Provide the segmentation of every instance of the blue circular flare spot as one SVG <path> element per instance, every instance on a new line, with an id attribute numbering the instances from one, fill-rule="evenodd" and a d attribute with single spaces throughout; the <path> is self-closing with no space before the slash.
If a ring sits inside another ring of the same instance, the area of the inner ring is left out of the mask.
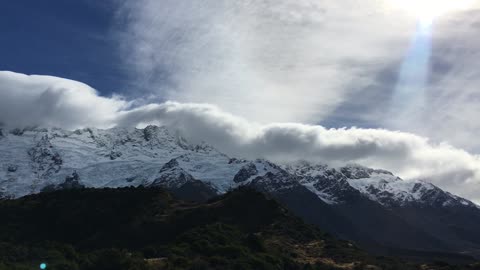
<path id="1" fill-rule="evenodd" d="M 40 269 L 47 269 L 47 264 L 45 263 L 41 263 L 40 265 Z"/>

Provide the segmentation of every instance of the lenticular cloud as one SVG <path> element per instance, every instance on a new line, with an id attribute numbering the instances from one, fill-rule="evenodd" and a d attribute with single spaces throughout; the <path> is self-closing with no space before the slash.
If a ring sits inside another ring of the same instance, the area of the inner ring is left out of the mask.
<path id="1" fill-rule="evenodd" d="M 327 129 L 321 126 L 296 123 L 279 123 L 259 124 L 253 119 L 246 119 L 226 112 L 214 105 L 171 102 L 156 104 L 148 104 L 131 108 L 135 101 L 127 101 L 117 97 L 102 97 L 92 88 L 82 83 L 57 77 L 43 76 L 31 76 L 9 72 L 0 72 L 0 120 L 7 128 L 31 126 L 58 127 L 69 129 L 84 127 L 110 128 L 115 126 L 132 127 L 140 127 L 150 124 L 165 125 L 193 142 L 205 141 L 233 156 L 253 158 L 261 157 L 280 162 L 302 159 L 334 165 L 342 165 L 346 163 L 358 163 L 366 166 L 387 169 L 405 178 L 425 179 L 455 193 L 480 202 L 480 157 L 444 143 L 433 143 L 426 138 L 409 133 L 379 129 L 344 128 L 340 129 Z"/>
<path id="2" fill-rule="evenodd" d="M 85 84 L 76 81 L 50 76 L 42 76 L 34 75 L 30 76 L 22 74 L 4 71 L 0 73 L 0 122 L 8 126 L 31 126 L 35 125 L 46 126 L 53 126 L 69 128 L 74 128 L 82 126 L 97 126 L 103 128 L 113 126 L 115 122 L 116 113 L 126 107 L 128 103 L 118 98 L 110 98 L 100 97 L 94 89 Z"/>

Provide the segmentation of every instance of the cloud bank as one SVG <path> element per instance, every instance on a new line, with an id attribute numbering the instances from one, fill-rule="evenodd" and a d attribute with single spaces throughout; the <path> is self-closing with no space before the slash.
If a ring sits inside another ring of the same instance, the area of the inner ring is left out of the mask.
<path id="1" fill-rule="evenodd" d="M 109 127 L 114 125 L 117 112 L 127 107 L 128 103 L 118 98 L 106 98 L 98 96 L 97 91 L 85 84 L 79 82 L 51 76 L 42 76 L 34 75 L 30 76 L 23 74 L 5 71 L 0 71 L 0 123 L 9 126 L 31 126 L 35 125 L 46 126 L 55 126 L 69 128 L 74 128 L 80 126 L 88 126 Z"/>
<path id="2" fill-rule="evenodd" d="M 121 54 L 131 56 L 124 59 L 127 67 L 131 67 L 132 78 L 138 81 L 139 88 L 168 100 L 215 104 L 245 118 L 267 123 L 277 121 L 318 122 L 324 119 L 340 104 L 346 101 L 350 96 L 377 82 L 372 75 L 401 59 L 415 29 L 415 21 L 381 1 L 331 0 L 322 1 L 308 0 L 272 0 L 262 1 L 194 0 L 185 3 L 173 0 L 142 0 L 126 2 L 122 7 L 119 16 L 126 25 L 122 24 L 120 34 Z"/>
<path id="3" fill-rule="evenodd" d="M 425 138 L 409 133 L 377 129 L 346 128 L 342 129 L 327 129 L 321 126 L 290 123 L 276 123 L 266 124 L 256 123 L 224 111 L 213 105 L 203 104 L 169 102 L 139 106 L 131 108 L 132 101 L 128 102 L 117 97 L 100 97 L 94 89 L 82 83 L 50 76 L 31 76 L 9 72 L 0 72 L 0 122 L 12 127 L 29 125 L 56 126 L 70 129 L 91 126 L 103 128 L 117 126 L 133 127 L 151 124 L 161 124 L 178 131 L 188 139 L 194 142 L 206 141 L 232 156 L 253 158 L 262 157 L 277 161 L 286 161 L 302 159 L 336 165 L 352 162 L 372 167 L 387 169 L 405 178 L 425 179 L 456 194 L 475 200 L 480 202 L 480 157 L 444 143 L 434 143 Z"/>
<path id="4" fill-rule="evenodd" d="M 428 59 L 424 59 L 425 86 L 410 91 L 408 98 L 398 92 L 399 76 L 406 68 L 417 68 L 421 63 L 417 55 L 410 56 L 411 65 L 406 64 L 410 52 L 417 49 L 418 19 L 396 5 L 393 0 L 270 0 L 262 1 L 240 0 L 194 0 L 186 2 L 171 0 L 139 0 L 126 2 L 120 7 L 118 34 L 119 50 L 131 72 L 131 79 L 147 95 L 151 94 L 164 100 L 214 104 L 237 115 L 263 123 L 282 122 L 320 123 L 326 126 L 340 127 L 344 126 L 381 127 L 420 134 L 438 142 L 447 140 L 453 145 L 476 152 L 480 152 L 480 140 L 476 139 L 480 129 L 479 121 L 471 121 L 480 114 L 478 85 L 480 76 L 477 64 L 480 60 L 479 46 L 480 4 L 476 3 L 467 11 L 445 14 L 437 19 L 428 31 L 428 42 L 431 46 Z M 138 96 L 141 92 L 136 90 L 130 93 Z"/>

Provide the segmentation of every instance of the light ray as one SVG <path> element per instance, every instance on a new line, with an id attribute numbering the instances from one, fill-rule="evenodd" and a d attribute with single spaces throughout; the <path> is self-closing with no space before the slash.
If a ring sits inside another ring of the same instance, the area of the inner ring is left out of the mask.
<path id="1" fill-rule="evenodd" d="M 419 119 L 421 111 L 424 106 L 426 89 L 428 86 L 428 82 L 430 70 L 430 61 L 432 50 L 432 42 L 431 40 L 433 24 L 433 18 L 424 18 L 418 22 L 417 28 L 410 48 L 406 55 L 399 72 L 398 79 L 392 99 L 391 114 L 394 119 L 391 119 L 396 127 L 400 128 L 402 125 Z"/>

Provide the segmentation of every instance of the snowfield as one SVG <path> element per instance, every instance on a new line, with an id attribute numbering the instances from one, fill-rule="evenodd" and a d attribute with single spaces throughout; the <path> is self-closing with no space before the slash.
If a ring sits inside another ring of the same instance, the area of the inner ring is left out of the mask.
<path id="1" fill-rule="evenodd" d="M 405 181 L 384 170 L 376 170 L 356 165 L 349 165 L 339 168 L 332 168 L 323 164 L 314 164 L 304 161 L 287 164 L 276 164 L 263 159 L 249 160 L 229 157 L 208 144 L 192 145 L 178 134 L 171 133 L 165 127 L 149 126 L 144 129 L 115 128 L 107 130 L 89 128 L 73 131 L 35 128 L 20 130 L 0 130 L 0 196 L 10 198 L 20 197 L 64 184 L 74 182 L 82 186 L 98 188 L 104 187 L 147 186 L 154 184 L 177 187 L 186 181 L 199 180 L 214 188 L 220 194 L 238 186 L 261 182 L 271 193 L 278 189 L 287 189 L 294 185 L 302 185 L 328 204 L 340 204 L 348 199 L 348 194 L 359 192 L 364 196 L 387 207 L 414 204 L 431 204 L 446 206 L 462 205 L 468 207 L 477 207 L 474 203 L 446 192 L 431 184 L 421 181 Z"/>

